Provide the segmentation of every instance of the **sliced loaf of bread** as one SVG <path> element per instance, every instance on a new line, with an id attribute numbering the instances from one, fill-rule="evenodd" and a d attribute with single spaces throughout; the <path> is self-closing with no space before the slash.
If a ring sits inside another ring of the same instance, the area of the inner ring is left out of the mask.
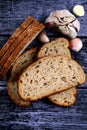
<path id="1" fill-rule="evenodd" d="M 69 48 L 68 50 L 69 44 L 69 43 L 67 39 L 63 38 L 57 38 L 52 41 L 43 45 L 38 54 L 38 58 L 42 58 L 41 57 L 50 55 L 55 56 L 60 55 L 63 56 L 61 55 L 66 56 L 72 57 L 71 56 Z"/>
<path id="2" fill-rule="evenodd" d="M 17 59 L 14 63 L 12 67 L 11 76 L 8 81 L 7 84 L 7 86 L 8 94 L 11 100 L 18 105 L 21 106 L 26 107 L 24 106 L 29 106 L 30 105 L 30 101 L 29 100 L 27 101 L 22 100 L 19 96 L 17 91 L 18 91 L 17 81 L 20 75 L 25 68 L 29 65 L 36 60 L 36 56 L 38 49 L 36 48 L 32 48 L 34 49 L 31 49 L 25 52 L 17 58 Z"/>
<path id="3" fill-rule="evenodd" d="M 19 36 L 19 34 L 20 36 L 22 32 L 28 27 L 30 23 L 34 20 L 33 17 L 29 16 L 30 17 L 26 18 L 26 20 L 17 28 L 13 34 L 13 36 L 12 34 L 8 40 L 1 49 L 0 52 L 0 58 L 1 60 L 3 56 L 6 52 L 7 54 L 7 51 L 9 51 L 9 49 L 12 45 L 14 50 L 14 45 L 13 47 L 14 42 Z M 10 51 L 11 51 L 11 50 L 10 49 Z M 9 52 L 9 53 L 10 53 L 11 52 Z"/>
<path id="4" fill-rule="evenodd" d="M 24 21 L 18 28 L 14 33 L 7 41 L 2 48 L 0 52 L 2 54 L 3 54 L 0 61 L 0 70 L 2 70 L 3 66 L 11 55 L 16 47 L 19 45 L 20 41 L 22 41 L 26 35 L 27 35 L 30 28 L 31 28 L 31 24 L 34 22 L 35 25 L 35 22 L 38 24 L 38 22 L 36 21 L 34 21 L 35 20 L 31 17 L 30 17 Z M 7 51 L 6 49 L 7 47 Z M 4 51 L 4 55 L 3 53 Z"/>
<path id="5" fill-rule="evenodd" d="M 71 57 L 70 50 L 69 52 L 68 46 L 69 48 L 69 43 L 67 39 L 63 38 L 57 38 L 52 41 L 43 45 L 38 54 L 38 58 L 49 55 L 53 56 L 62 55 Z M 58 105 L 65 106 L 70 106 L 74 104 L 76 100 L 76 95 L 77 91 L 76 87 L 72 87 L 74 88 L 70 88 L 70 89 L 63 92 L 61 92 L 59 93 L 48 97 L 49 100 Z"/>
<path id="6" fill-rule="evenodd" d="M 8 56 L 9 57 L 6 56 L 4 56 L 6 62 L 4 64 L 3 61 L 5 60 L 0 61 L 0 79 L 2 79 L 7 73 L 13 63 L 24 50 L 36 37 L 45 27 L 42 23 L 40 23 L 36 20 L 33 21 L 35 22 L 32 22 L 30 26 L 26 28 L 24 32 L 22 32 L 22 33 L 18 38 L 19 39 L 17 44 L 17 40 L 17 39 L 13 42 L 15 43 L 11 45 L 15 45 L 16 44 L 18 45 L 14 47 L 14 46 L 11 46 L 10 50 L 12 48 L 13 49 L 14 48 L 14 50 L 12 51 L 10 56 Z M 9 54 L 9 52 L 7 53 Z M 6 58 L 7 57 L 7 60 L 6 59 Z M 3 60 L 3 57 L 2 58 Z"/>
<path id="7" fill-rule="evenodd" d="M 83 84 L 86 80 L 86 76 L 83 69 L 82 68 L 76 61 L 68 57 L 64 56 L 47 56 L 39 59 L 31 65 L 26 68 L 21 75 L 18 81 L 18 92 L 20 96 L 23 100 L 27 100 L 34 101 L 51 95 L 66 90 L 70 88 L 78 85 L 79 84 Z"/>

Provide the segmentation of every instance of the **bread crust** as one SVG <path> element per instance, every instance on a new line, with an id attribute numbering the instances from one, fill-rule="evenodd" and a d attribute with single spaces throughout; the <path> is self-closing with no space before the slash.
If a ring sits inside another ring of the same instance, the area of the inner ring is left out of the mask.
<path id="1" fill-rule="evenodd" d="M 11 56 L 12 53 L 13 53 L 13 51 L 16 49 L 17 46 L 18 46 L 21 41 L 24 40 L 24 38 L 26 37 L 26 35 L 28 35 L 28 33 L 31 31 L 31 26 L 33 24 L 33 26 L 37 25 L 38 23 L 37 21 L 35 21 L 32 19 L 30 21 L 28 25 L 27 28 L 24 29 L 23 32 L 21 32 L 21 34 L 15 40 L 12 44 L 8 49 L 2 58 L 0 62 L 0 66 L 2 67 L 0 69 L 2 69 L 4 64 L 6 63 L 7 60 L 8 60 L 8 58 Z M 33 20 L 33 21 L 32 20 Z"/>
<path id="2" fill-rule="evenodd" d="M 69 43 L 67 39 L 63 37 L 59 37 L 54 39 L 51 41 L 52 44 L 59 41 L 61 42 L 63 46 L 68 47 L 69 47 Z M 64 44 L 63 45 L 63 43 L 64 43 Z"/>

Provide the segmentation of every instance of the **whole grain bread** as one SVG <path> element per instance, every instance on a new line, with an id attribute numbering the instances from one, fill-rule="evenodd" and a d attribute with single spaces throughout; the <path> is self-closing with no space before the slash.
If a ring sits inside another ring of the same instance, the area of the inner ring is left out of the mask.
<path id="1" fill-rule="evenodd" d="M 51 95 L 54 94 L 61 92 L 70 88 L 78 85 L 79 84 L 83 84 L 86 80 L 86 76 L 83 69 L 82 68 L 76 61 L 68 57 L 64 56 L 47 56 L 39 59 L 34 63 L 25 69 L 21 75 L 18 81 L 18 92 L 20 96 L 23 100 L 27 100 L 34 101 Z"/>
<path id="2" fill-rule="evenodd" d="M 18 90 L 17 83 L 19 77 L 23 70 L 29 65 L 36 60 L 36 56 L 37 54 L 38 48 L 34 48 L 32 49 L 31 49 L 25 52 L 18 57 L 14 63 L 12 67 L 11 74 L 11 76 L 7 82 L 7 86 L 8 94 L 11 100 L 18 105 L 21 106 L 25 107 L 30 105 L 30 101 L 29 100 L 27 101 L 22 100 L 19 96 L 17 90 Z"/>
<path id="3" fill-rule="evenodd" d="M 18 45 L 19 41 L 23 39 L 24 37 L 24 32 L 26 31 L 26 27 L 27 29 L 29 25 L 30 26 L 32 24 L 32 20 L 33 22 L 34 20 L 31 16 L 27 18 L 16 30 L 13 34 L 7 41 L 1 49 L 0 52 L 0 60 L 1 58 L 0 63 L 0 70 L 1 68 L 1 64 L 3 67 L 3 65 L 9 57 L 17 45 Z M 26 33 L 25 34 L 26 36 Z"/>
<path id="4" fill-rule="evenodd" d="M 63 38 L 57 38 L 52 41 L 43 45 L 38 54 L 38 58 L 50 55 L 53 56 L 62 55 L 66 56 L 71 57 L 70 50 L 69 52 L 68 46 L 69 48 L 69 43 L 67 39 Z M 75 86 L 74 88 L 70 88 L 70 89 L 63 92 L 61 92 L 57 94 L 50 96 L 48 98 L 51 102 L 56 103 L 56 105 L 66 106 L 70 106 L 74 104 L 76 100 L 76 96 L 77 90 Z"/>
<path id="5" fill-rule="evenodd" d="M 9 80 L 8 88 L 8 92 L 11 99 L 13 99 L 13 102 L 21 106 L 28 106 L 27 102 L 28 103 L 30 102 L 26 101 L 25 102 L 20 98 L 19 97 L 17 93 L 17 83 L 18 77 L 19 77 L 21 73 L 27 65 L 27 64 L 32 63 L 33 60 L 37 58 L 34 57 L 34 55 L 36 56 L 35 52 L 36 54 L 38 51 L 34 48 L 29 51 L 24 53 L 20 56 L 19 57 L 13 65 L 11 73 L 11 76 Z M 58 105 L 64 106 L 68 106 L 72 105 L 75 101 L 76 100 L 75 93 L 76 95 L 75 91 L 76 93 L 76 87 L 73 88 L 72 88 L 69 90 L 63 91 L 65 92 L 60 92 L 60 94 L 54 94 L 57 96 L 51 96 L 47 98 L 54 103 L 55 103 L 54 101 L 56 101 L 57 106 Z M 64 100 L 65 98 L 67 102 L 64 102 Z M 62 40 L 63 42 L 67 40 Z M 15 92 L 16 94 L 14 97 Z M 52 51 L 54 52 L 56 50 Z M 54 53 L 51 54 L 55 55 L 54 54 Z M 64 47 L 63 45 L 62 47 Z M 34 54 L 33 52 L 34 50 Z M 62 94 L 62 98 L 61 96 Z M 12 87 L 13 86 L 15 87 Z"/>
<path id="6" fill-rule="evenodd" d="M 76 87 L 73 87 L 67 90 L 53 95 L 48 97 L 48 99 L 52 102 L 57 105 L 64 106 L 69 106 L 73 105 L 76 101 L 76 97 L 77 91 Z"/>
<path id="7" fill-rule="evenodd" d="M 12 64 L 15 60 L 23 51 L 32 41 L 32 39 L 33 41 L 38 34 L 39 34 L 42 29 L 44 29 L 45 26 L 42 24 L 38 22 L 37 21 L 35 25 L 35 23 L 30 25 L 32 26 L 30 27 L 28 32 L 26 36 L 25 35 L 24 39 L 22 39 L 19 43 L 17 47 L 16 45 L 16 47 L 8 59 L 2 67 L 1 71 L 0 72 L 0 79 L 2 79 L 4 77 L 11 66 Z"/>
<path id="8" fill-rule="evenodd" d="M 52 41 L 43 45 L 38 54 L 38 58 L 42 58 L 41 57 L 50 55 L 55 56 L 60 55 L 67 56 L 71 57 L 70 50 L 68 49 L 69 45 L 69 43 L 67 39 L 63 38 L 57 38 Z"/>

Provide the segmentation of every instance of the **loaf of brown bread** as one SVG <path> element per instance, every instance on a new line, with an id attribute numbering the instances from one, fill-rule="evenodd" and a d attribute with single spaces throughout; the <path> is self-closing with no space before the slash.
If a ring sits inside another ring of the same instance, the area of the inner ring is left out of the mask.
<path id="1" fill-rule="evenodd" d="M 8 40 L 1 49 L 0 52 L 0 60 L 2 58 L 5 53 L 7 53 L 8 49 L 12 46 L 11 45 L 13 46 L 14 42 L 19 36 L 20 34 L 21 36 L 21 33 L 30 25 L 28 24 L 32 24 L 31 23 L 34 19 L 30 16 L 16 29 L 16 31 L 12 34 L 14 35 L 10 36 L 10 38 Z M 10 51 L 11 51 L 11 50 L 10 49 Z"/>
<path id="2" fill-rule="evenodd" d="M 20 42 L 24 40 L 25 36 L 28 35 L 29 32 L 30 34 L 31 28 L 32 30 L 31 25 L 34 26 L 38 24 L 38 21 L 36 21 L 32 18 L 31 20 L 30 18 L 29 25 L 28 24 L 27 28 L 24 28 L 26 29 L 22 32 L 21 33 L 15 40 L 15 42 L 13 42 L 13 43 L 8 49 L 2 58 L 1 57 L 0 64 L 1 68 L 0 69 L 2 69 L 4 64 L 5 64 L 8 59 L 15 49 L 19 44 Z"/>
<path id="3" fill-rule="evenodd" d="M 20 96 L 23 100 L 27 100 L 34 101 L 42 98 L 45 97 L 49 96 L 53 94 L 61 92 L 70 88 L 78 85 L 79 84 L 83 84 L 86 80 L 86 76 L 83 69 L 82 68 L 76 61 L 68 57 L 64 56 L 47 56 L 39 59 L 34 63 L 25 69 L 21 75 L 18 81 L 18 92 Z"/>
<path id="4" fill-rule="evenodd" d="M 45 56 L 51 55 L 52 56 L 62 55 L 66 56 L 71 57 L 70 50 L 69 52 L 68 46 L 69 48 L 69 43 L 67 39 L 63 38 L 57 38 L 52 41 L 43 45 L 38 54 L 38 58 Z M 48 97 L 48 99 L 54 103 L 58 104 L 56 105 L 66 106 L 70 106 L 74 104 L 76 100 L 76 94 L 77 92 L 76 87 L 72 87 L 74 88 L 70 88 L 70 89 L 63 92 L 61 92 L 59 93 Z"/>
<path id="5" fill-rule="evenodd" d="M 29 106 L 30 105 L 30 101 L 29 100 L 27 101 L 22 100 L 19 96 L 17 90 L 18 89 L 17 84 L 18 79 L 23 70 L 29 65 L 36 60 L 36 57 L 38 49 L 36 48 L 32 48 L 34 49 L 31 49 L 25 52 L 21 55 L 19 56 L 15 62 L 12 67 L 11 74 L 11 76 L 7 82 L 7 86 L 8 94 L 11 100 L 18 105 L 21 106 L 26 107 L 24 106 Z"/>
<path id="6" fill-rule="evenodd" d="M 1 69 L 0 74 L 0 79 L 4 77 L 11 66 L 12 64 L 15 60 L 22 52 L 32 41 L 39 33 L 45 26 L 37 21 L 35 19 L 34 22 L 33 21 L 29 28 L 27 26 L 27 29 L 23 32 L 25 33 L 20 34 L 22 35 L 23 34 L 24 36 L 24 38 L 20 36 L 19 40 L 20 39 L 18 42 L 20 42 L 18 44 L 13 51 L 4 64 L 5 65 L 1 65 L 0 63 L 1 68 L 0 66 Z M 13 41 L 16 42 L 17 42 L 17 40 Z"/>

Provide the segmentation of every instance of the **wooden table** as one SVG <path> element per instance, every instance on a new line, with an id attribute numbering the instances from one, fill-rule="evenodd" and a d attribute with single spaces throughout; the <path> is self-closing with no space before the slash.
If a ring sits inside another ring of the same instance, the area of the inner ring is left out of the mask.
<path id="1" fill-rule="evenodd" d="M 46 99 L 40 100 L 36 102 L 33 102 L 31 106 L 26 108 L 23 108 L 16 105 L 10 100 L 7 93 L 6 84 L 6 80 L 2 80 L 1 82 L 0 80 L 0 130 L 46 130 L 87 130 L 87 81 L 85 84 L 78 87 L 77 99 L 76 104 L 70 107 L 63 107 L 57 106 L 52 103 Z M 48 16 L 51 11 L 59 9 L 67 9 L 70 11 L 72 11 L 73 6 L 77 4 L 81 4 L 84 6 L 85 10 L 85 16 L 81 17 L 78 17 L 79 20 L 81 24 L 81 28 L 79 34 L 78 32 L 78 36 L 83 42 L 83 46 L 82 50 L 77 53 L 73 52 L 72 54 L 73 58 L 79 62 L 82 66 L 87 74 L 87 0 L 45 0 L 0 0 L 0 49 L 3 45 L 16 29 L 28 16 L 32 16 L 36 19 L 43 23 Z M 50 33 L 52 32 L 47 31 L 48 35 L 51 39 L 58 37 L 58 34 Z M 37 39 L 35 39 L 32 43 L 32 44 L 37 43 Z"/>

